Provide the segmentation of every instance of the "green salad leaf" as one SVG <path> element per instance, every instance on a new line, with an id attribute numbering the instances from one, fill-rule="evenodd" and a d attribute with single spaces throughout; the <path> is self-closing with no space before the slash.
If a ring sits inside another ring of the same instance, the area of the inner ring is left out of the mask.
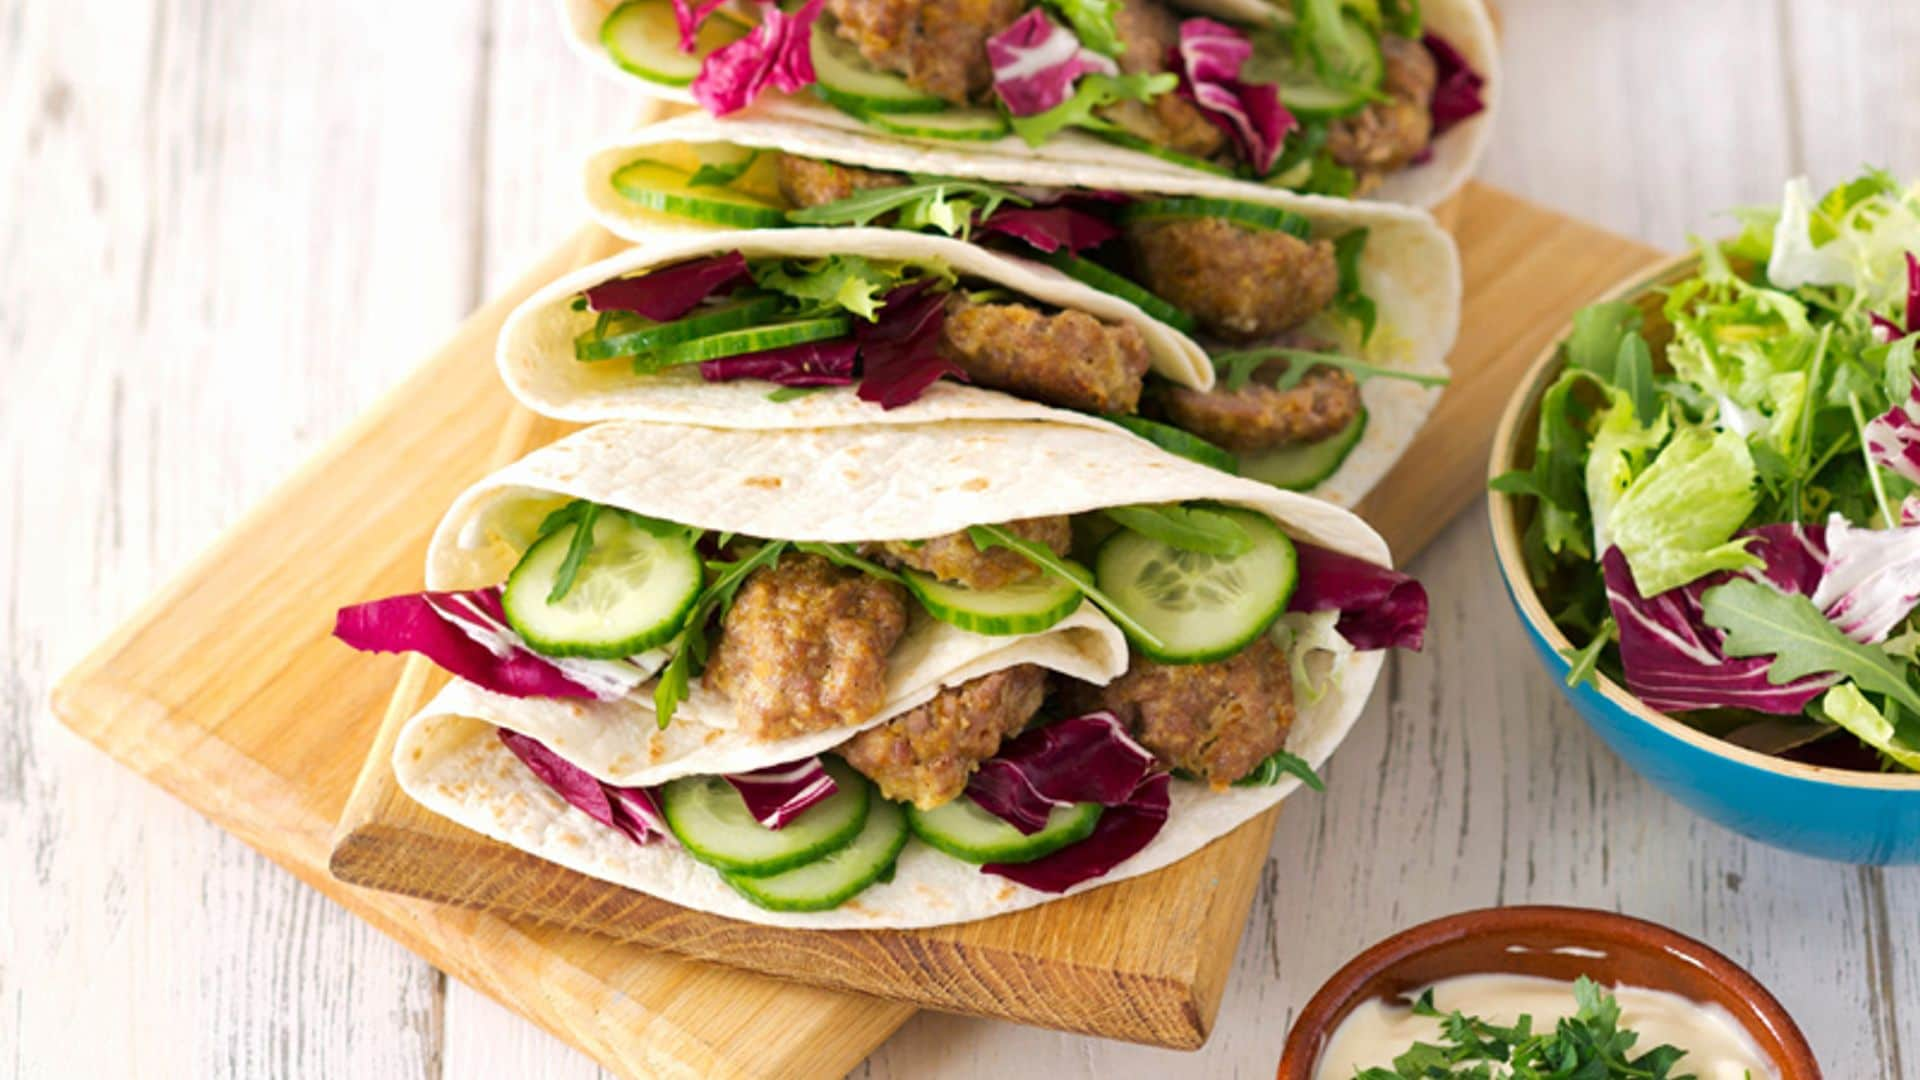
<path id="1" fill-rule="evenodd" d="M 1066 127 L 1078 126 L 1097 130 L 1111 128 L 1111 124 L 1095 115 L 1098 110 L 1125 101 L 1147 102 L 1174 89 L 1179 78 L 1171 73 L 1142 73 L 1114 76 L 1096 73 L 1082 76 L 1071 96 L 1054 108 L 1028 116 L 1009 117 L 1013 131 L 1031 146 L 1039 147 Z"/>
<path id="2" fill-rule="evenodd" d="M 1626 557 L 1641 596 L 1651 597 L 1720 570 L 1741 570 L 1759 566 L 1759 560 L 1746 551 L 1745 542 L 1732 539 L 1756 506 L 1754 466 L 1745 440 L 1730 432 L 1708 433 L 1698 428 L 1680 430 L 1617 499 L 1608 518 L 1609 539 Z"/>
<path id="3" fill-rule="evenodd" d="M 1832 624 L 1806 596 L 1786 593 L 1743 577 L 1709 589 L 1700 598 L 1706 622 L 1726 633 L 1725 652 L 1734 657 L 1773 656 L 1768 679 L 1778 686 L 1812 675 L 1835 674 L 1852 679 L 1861 689 L 1886 695 L 1916 714 L 1920 714 L 1920 694 L 1910 684 L 1905 672 L 1881 650 L 1853 641 Z"/>
<path id="4" fill-rule="evenodd" d="M 751 267 L 756 283 L 763 288 L 818 305 L 822 308 L 844 310 L 870 321 L 876 319 L 883 296 L 908 276 L 907 266 L 889 261 L 872 259 L 861 256 L 837 254 L 817 259 L 790 259 L 762 262 Z"/>
<path id="5" fill-rule="evenodd" d="M 1004 204 L 1029 205 L 1032 201 L 998 184 L 945 177 L 917 176 L 908 184 L 871 188 L 855 192 L 839 200 L 789 211 L 786 218 L 794 224 L 813 226 L 838 225 L 866 226 L 888 213 L 897 213 L 896 226 L 905 229 L 934 229 L 950 236 L 968 236 L 974 220 L 983 220 Z"/>
<path id="6" fill-rule="evenodd" d="M 1260 367 L 1273 360 L 1286 359 L 1289 365 L 1271 382 L 1275 389 L 1285 391 L 1297 386 L 1314 366 L 1327 366 L 1347 370 L 1359 383 L 1375 377 L 1405 381 L 1428 387 L 1446 386 L 1450 381 L 1449 376 L 1403 370 L 1376 365 L 1336 353 L 1304 350 L 1278 346 L 1271 346 L 1212 354 L 1211 359 L 1225 389 L 1235 391 L 1246 387 Z"/>
<path id="7" fill-rule="evenodd" d="M 1241 525 L 1230 517 L 1215 510 L 1171 505 L 1138 505 L 1105 509 L 1105 515 L 1121 526 L 1177 549 L 1230 558 L 1252 550 L 1252 539 Z"/>
<path id="8" fill-rule="evenodd" d="M 1902 768 L 1920 771 L 1920 721 L 1912 720 L 1914 713 L 1903 714 L 1909 721 L 1903 731 L 1883 711 L 1872 704 L 1853 682 L 1844 682 L 1833 687 L 1820 699 L 1819 708 L 1831 720 Z"/>
<path id="9" fill-rule="evenodd" d="M 1082 45 L 1106 56 L 1117 57 L 1123 52 L 1123 45 L 1117 29 L 1116 19 L 1122 5 L 1120 0 L 1046 0 L 1046 5 L 1060 15 L 1068 24 Z"/>

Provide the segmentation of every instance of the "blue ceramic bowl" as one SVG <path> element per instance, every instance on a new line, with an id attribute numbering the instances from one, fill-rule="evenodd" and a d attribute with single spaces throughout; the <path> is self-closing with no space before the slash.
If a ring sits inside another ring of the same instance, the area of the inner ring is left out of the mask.
<path id="1" fill-rule="evenodd" d="M 1602 676 L 1593 683 L 1565 689 L 1570 641 L 1556 628 L 1527 577 L 1520 539 L 1532 513 L 1532 500 L 1493 493 L 1489 501 L 1490 524 L 1497 558 L 1507 591 L 1542 665 L 1597 734 L 1632 767 L 1664 792 L 1705 816 L 1741 834 L 1784 849 L 1849 863 L 1920 864 L 1920 775 L 1850 771 L 1783 760 L 1723 741 L 1647 707 L 1620 685 Z M 1560 372 L 1557 341 L 1530 368 L 1504 412 L 1493 442 L 1490 477 L 1531 464 L 1540 396 Z M 1655 317 L 1659 306 L 1649 290 L 1693 274 L 1698 260 L 1689 255 L 1639 273 L 1603 298 L 1635 299 Z"/>

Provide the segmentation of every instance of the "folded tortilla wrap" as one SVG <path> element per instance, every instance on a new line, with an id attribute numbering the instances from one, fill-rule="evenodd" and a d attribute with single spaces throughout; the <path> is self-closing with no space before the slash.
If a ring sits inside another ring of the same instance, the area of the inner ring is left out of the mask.
<path id="1" fill-rule="evenodd" d="M 1367 199 L 1426 207 L 1435 206 L 1458 190 L 1475 170 L 1488 142 L 1502 84 L 1497 37 L 1483 0 L 1425 0 L 1421 8 L 1424 27 L 1451 43 L 1486 82 L 1481 92 L 1487 108 L 1434 139 L 1428 160 L 1387 175 Z M 992 141 L 957 141 L 886 136 L 905 145 L 927 147 L 976 158 L 1001 157 L 1050 166 L 1086 166 L 1182 176 L 1205 175 L 1152 154 L 1124 147 L 1081 131 L 1064 130 L 1036 149 L 1012 134 Z M 664 86 L 630 75 L 610 57 L 600 40 L 600 27 L 620 0 L 557 0 L 562 24 L 572 46 L 600 70 L 659 99 L 693 106 L 691 90 Z M 791 95 L 771 93 L 730 119 L 790 121 L 821 126 L 861 137 L 879 134 L 873 126 L 805 93 Z M 1276 5 L 1269 0 L 1179 0 L 1175 6 L 1252 27 L 1269 21 Z"/>
<path id="2" fill-rule="evenodd" d="M 1045 265 L 942 236 L 874 227 L 654 233 L 629 230 L 638 247 L 555 280 L 511 314 L 498 341 L 497 363 L 505 384 L 529 409 L 575 423 L 626 418 L 759 430 L 811 428 L 852 424 L 916 425 L 953 420 L 1037 420 L 1117 430 L 1097 417 L 1016 397 L 1008 393 L 942 380 L 909 405 L 889 410 L 859 399 L 854 387 L 833 387 L 793 400 L 769 400 L 770 383 L 754 380 L 708 383 L 693 365 L 642 376 L 620 361 L 584 363 L 574 359 L 574 337 L 594 324 L 594 314 L 572 309 L 573 297 L 593 285 L 689 259 L 738 250 L 748 257 L 855 254 L 884 259 L 939 261 L 963 276 L 991 282 L 1054 307 L 1084 311 L 1106 322 L 1135 324 L 1147 342 L 1153 372 L 1179 385 L 1202 390 L 1212 387 L 1215 373 L 1206 353 L 1193 339 L 1146 314 L 1130 302 L 1082 283 Z M 1271 194 L 1273 204 L 1309 214 L 1319 234 L 1370 229 L 1359 277 L 1379 310 L 1379 328 L 1368 351 L 1370 361 L 1413 372 L 1441 375 L 1458 328 L 1460 271 L 1453 242 L 1422 213 L 1391 207 Z M 1431 412 L 1441 391 L 1402 380 L 1374 377 L 1360 387 L 1369 420 L 1361 442 L 1313 495 L 1343 506 L 1353 505 L 1386 473 Z M 1218 194 L 1203 182 L 1171 178 L 1164 184 L 1133 174 L 1096 176 L 1094 187 Z M 765 130 L 766 138 L 785 138 L 788 128 Z M 693 127 L 660 126 L 670 136 Z M 1227 185 L 1229 195 L 1244 195 L 1239 186 Z"/>
<path id="3" fill-rule="evenodd" d="M 1268 513 L 1297 539 L 1385 565 L 1385 543 L 1353 515 L 1319 502 L 1207 469 L 1106 431 L 1017 422 L 951 422 L 917 427 L 847 427 L 817 431 L 751 432 L 623 422 L 592 427 L 514 464 L 463 494 L 444 519 L 429 548 L 428 585 L 437 589 L 480 587 L 502 579 L 538 518 L 561 499 L 582 498 L 720 531 L 828 542 L 924 538 L 982 524 L 1128 504 L 1209 499 Z M 874 885 L 835 911 L 783 914 L 758 908 L 734 892 L 713 870 L 664 841 L 641 846 L 565 804 L 499 742 L 500 727 L 528 734 L 607 783 L 629 785 L 685 773 L 760 767 L 809 756 L 882 719 L 805 739 L 760 744 L 749 751 L 710 709 L 682 711 L 661 744 L 650 711 L 640 704 L 533 701 L 496 695 L 455 681 L 406 724 L 394 751 L 395 774 L 408 794 L 437 814 L 553 862 L 687 907 L 759 923 L 822 929 L 925 926 L 971 920 L 1025 908 L 1053 898 L 910 841 L 892 881 Z M 1158 869 L 1198 849 L 1296 790 L 1297 779 L 1214 793 L 1199 783 L 1175 782 L 1168 823 L 1145 849 L 1081 890 Z M 1124 669 L 1126 645 L 1103 615 L 1085 609 L 1056 633 L 996 641 L 1010 654 L 952 667 L 929 678 L 949 686 L 1010 663 L 1039 662 L 1090 681 L 1107 681 Z M 1325 760 L 1356 720 L 1382 663 L 1382 653 L 1314 654 L 1307 667 L 1325 694 L 1300 709 L 1286 748 L 1317 766 Z"/>

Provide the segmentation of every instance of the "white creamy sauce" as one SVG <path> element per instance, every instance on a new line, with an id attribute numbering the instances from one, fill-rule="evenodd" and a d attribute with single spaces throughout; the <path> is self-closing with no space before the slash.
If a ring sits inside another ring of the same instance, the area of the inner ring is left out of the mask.
<path id="1" fill-rule="evenodd" d="M 1777 1080 L 1778 1072 L 1732 1015 L 1716 1004 L 1701 1003 L 1670 993 L 1629 986 L 1610 988 L 1621 1008 L 1620 1028 L 1639 1033 L 1634 1049 L 1641 1053 L 1666 1043 L 1687 1051 L 1675 1072 L 1696 1074 L 1701 1080 Z M 1447 978 L 1432 986 L 1435 1007 L 1443 1013 L 1455 1010 L 1504 1026 L 1514 1023 L 1522 1013 L 1533 1016 L 1533 1031 L 1551 1031 L 1555 1022 L 1576 1012 L 1571 983 L 1547 978 L 1504 974 L 1481 974 Z M 1318 1063 L 1315 1080 L 1352 1080 L 1358 1068 L 1391 1067 L 1391 1060 L 1418 1042 L 1440 1042 L 1439 1020 L 1413 1015 L 1410 1007 L 1374 999 L 1358 1007 L 1337 1027 Z"/>

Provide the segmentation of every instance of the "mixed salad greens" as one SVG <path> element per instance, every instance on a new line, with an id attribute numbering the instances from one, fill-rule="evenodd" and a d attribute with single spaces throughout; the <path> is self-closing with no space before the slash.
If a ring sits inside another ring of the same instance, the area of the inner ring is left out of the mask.
<path id="1" fill-rule="evenodd" d="M 1920 625 L 1911 617 L 1920 593 L 1920 381 L 1916 381 L 1916 342 L 1920 342 L 1920 190 L 1875 170 L 1815 198 L 1804 179 L 1788 184 L 1781 207 L 1741 212 L 1744 229 L 1728 243 L 1699 243 L 1699 273 L 1661 291 L 1657 310 L 1623 299 L 1580 311 L 1562 350 L 1566 367 L 1543 395 L 1533 466 L 1498 478 L 1493 487 L 1533 502 L 1523 546 L 1530 576 L 1558 626 L 1574 641 L 1570 686 L 1604 671 L 1656 708 L 1716 735 L 1762 750 L 1843 767 L 1920 771 Z"/>

